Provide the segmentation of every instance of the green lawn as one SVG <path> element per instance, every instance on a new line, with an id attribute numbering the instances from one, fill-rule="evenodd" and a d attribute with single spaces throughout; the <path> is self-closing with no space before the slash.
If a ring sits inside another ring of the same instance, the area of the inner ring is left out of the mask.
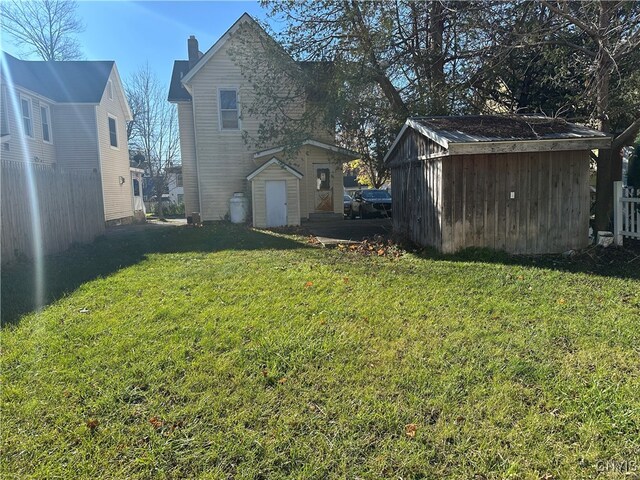
<path id="1" fill-rule="evenodd" d="M 107 237 L 46 261 L 48 305 L 40 314 L 31 313 L 31 268 L 23 263 L 2 270 L 2 361 L 0 477 L 7 478 L 205 478 L 209 479 L 348 478 L 507 478 L 556 479 L 593 478 L 605 467 L 640 467 L 640 282 L 635 264 L 594 266 L 557 259 L 521 260 L 478 252 L 451 257 L 406 254 L 396 259 L 308 247 L 303 239 L 215 224 L 201 229 L 173 228 Z M 623 478 L 623 473 L 608 471 L 601 478 Z"/>

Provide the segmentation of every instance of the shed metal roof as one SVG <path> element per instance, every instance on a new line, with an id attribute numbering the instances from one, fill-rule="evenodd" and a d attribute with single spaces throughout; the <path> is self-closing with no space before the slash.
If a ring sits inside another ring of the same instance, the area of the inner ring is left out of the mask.
<path id="1" fill-rule="evenodd" d="M 609 147 L 611 137 L 599 131 L 558 119 L 529 116 L 503 116 L 477 115 L 475 116 L 413 117 L 408 119 L 384 158 L 385 162 L 394 150 L 407 128 L 411 128 L 445 148 L 447 152 L 443 155 L 517 152 L 555 150 L 586 150 Z"/>
<path id="2" fill-rule="evenodd" d="M 2 72 L 5 77 L 17 85 L 55 101 L 63 103 L 100 103 L 115 61 L 25 61 L 17 59 L 6 52 L 2 52 Z"/>

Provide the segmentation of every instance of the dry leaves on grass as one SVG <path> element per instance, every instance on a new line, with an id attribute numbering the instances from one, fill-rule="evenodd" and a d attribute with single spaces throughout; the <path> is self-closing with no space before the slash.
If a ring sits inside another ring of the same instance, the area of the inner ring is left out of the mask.
<path id="1" fill-rule="evenodd" d="M 390 240 L 386 240 L 383 236 L 377 235 L 370 239 L 364 239 L 361 243 L 339 244 L 337 247 L 339 251 L 357 253 L 369 257 L 385 257 L 393 259 L 398 258 L 403 255 L 404 250 L 399 247 L 400 246 Z"/>
<path id="2" fill-rule="evenodd" d="M 405 426 L 405 433 L 407 437 L 411 438 L 415 438 L 417 432 L 418 426 L 417 424 L 411 423 L 406 425 Z"/>

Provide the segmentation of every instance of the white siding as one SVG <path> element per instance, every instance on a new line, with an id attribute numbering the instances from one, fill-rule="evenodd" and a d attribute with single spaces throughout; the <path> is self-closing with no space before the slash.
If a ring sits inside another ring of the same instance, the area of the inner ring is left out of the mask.
<path id="1" fill-rule="evenodd" d="M 122 219 L 128 219 L 133 216 L 133 202 L 126 129 L 126 105 L 123 92 L 117 87 L 118 83 L 113 70 L 110 77 L 113 81 L 114 93 L 114 99 L 109 99 L 106 88 L 100 103 L 96 108 L 96 112 L 100 165 L 106 222 Z M 109 116 L 114 116 L 116 120 L 118 148 L 111 147 L 108 123 Z M 124 183 L 120 183 L 122 178 L 124 179 Z"/>
<path id="2" fill-rule="evenodd" d="M 193 113 L 192 103 L 182 102 L 177 105 L 178 113 L 180 139 L 181 157 L 183 180 L 184 194 L 185 214 L 188 216 L 195 212 L 200 212 L 199 200 L 198 181 L 198 174 L 196 164 Z"/>
<path id="3" fill-rule="evenodd" d="M 7 98 L 7 111 L 10 139 L 7 143 L 9 147 L 3 146 L 0 150 L 0 155 L 3 160 L 50 164 L 55 163 L 56 159 L 55 145 L 57 140 L 57 129 L 54 121 L 49 121 L 52 123 L 51 127 L 52 143 L 47 143 L 43 140 L 40 108 L 41 102 L 50 107 L 50 112 L 53 108 L 52 104 L 38 96 L 21 89 L 14 89 L 5 84 L 2 78 L 3 99 Z M 20 103 L 20 95 L 31 100 L 32 110 L 31 114 L 33 130 L 33 138 L 20 135 L 22 118 Z"/>
<path id="4" fill-rule="evenodd" d="M 52 110 L 53 122 L 55 126 L 55 141 L 56 153 L 59 165 L 64 168 L 78 170 L 98 170 L 99 164 L 96 119 L 96 109 L 94 105 L 80 105 L 58 104 Z"/>

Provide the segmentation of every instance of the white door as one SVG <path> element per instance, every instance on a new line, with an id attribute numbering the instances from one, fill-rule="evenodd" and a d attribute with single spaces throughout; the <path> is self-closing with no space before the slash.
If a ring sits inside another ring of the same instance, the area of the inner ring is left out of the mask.
<path id="1" fill-rule="evenodd" d="M 285 226 L 287 223 L 287 208 L 286 185 L 286 181 L 282 180 L 265 180 L 266 202 L 266 227 L 272 227 Z"/>

